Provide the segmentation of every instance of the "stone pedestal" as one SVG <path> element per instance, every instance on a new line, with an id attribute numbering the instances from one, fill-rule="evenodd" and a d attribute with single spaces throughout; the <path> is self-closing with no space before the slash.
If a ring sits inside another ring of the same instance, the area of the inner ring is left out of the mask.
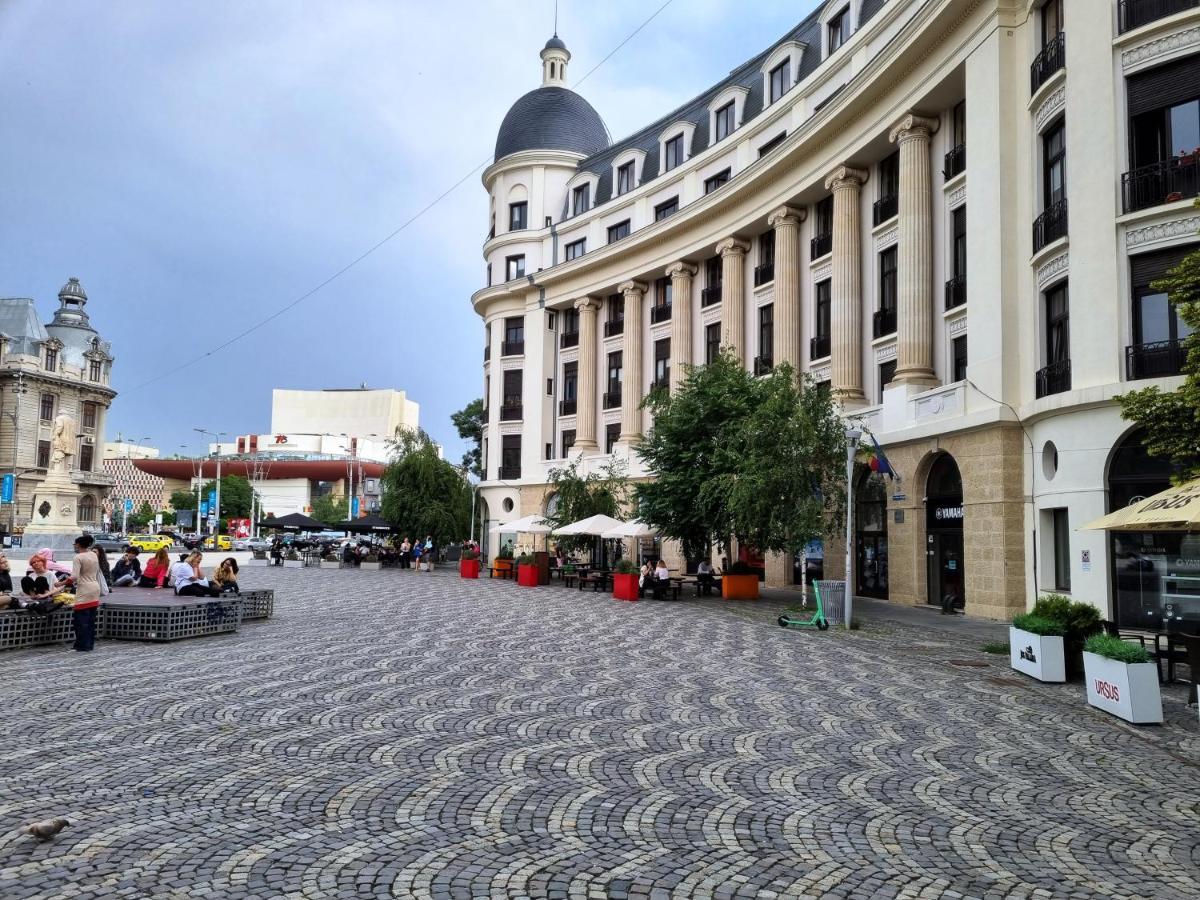
<path id="1" fill-rule="evenodd" d="M 24 530 L 23 545 L 37 549 L 47 547 L 57 550 L 68 550 L 73 548 L 75 538 L 81 534 L 78 518 L 79 487 L 71 481 L 68 471 L 51 471 L 34 492 L 33 510 L 31 520 Z"/>

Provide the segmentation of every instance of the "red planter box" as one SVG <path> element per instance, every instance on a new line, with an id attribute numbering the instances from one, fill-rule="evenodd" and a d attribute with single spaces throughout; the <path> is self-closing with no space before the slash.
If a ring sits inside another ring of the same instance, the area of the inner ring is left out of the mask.
<path id="1" fill-rule="evenodd" d="M 637 601 L 639 597 L 639 574 L 625 574 L 615 573 L 613 577 L 613 595 L 616 600 Z"/>
<path id="2" fill-rule="evenodd" d="M 477 559 L 462 559 L 459 566 L 461 578 L 478 579 L 480 574 L 480 561 Z"/>
<path id="3" fill-rule="evenodd" d="M 533 564 L 520 564 L 517 566 L 518 572 L 518 584 L 522 586 L 531 587 L 537 587 L 539 584 L 539 575 L 537 566 Z"/>
<path id="4" fill-rule="evenodd" d="M 722 598 L 728 600 L 755 600 L 759 598 L 759 581 L 757 575 L 734 575 L 724 574 L 721 576 L 722 582 Z"/>

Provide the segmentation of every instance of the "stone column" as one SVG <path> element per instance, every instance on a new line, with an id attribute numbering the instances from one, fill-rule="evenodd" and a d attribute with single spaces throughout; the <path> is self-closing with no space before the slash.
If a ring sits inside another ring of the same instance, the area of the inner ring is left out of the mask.
<path id="1" fill-rule="evenodd" d="M 745 256 L 749 249 L 749 243 L 730 237 L 717 244 L 716 251 L 722 258 L 722 348 L 729 347 L 733 348 L 739 360 L 744 360 L 745 348 Z"/>
<path id="2" fill-rule="evenodd" d="M 799 225 L 805 219 L 805 211 L 784 206 L 777 209 L 768 216 L 768 223 L 775 230 L 774 315 L 774 339 L 773 360 L 776 365 L 787 361 L 799 375 L 801 362 Z"/>
<path id="3" fill-rule="evenodd" d="M 667 267 L 666 273 L 672 280 L 672 310 L 670 380 L 670 389 L 672 393 L 676 392 L 686 375 L 686 367 L 693 364 L 692 338 L 693 334 L 693 305 L 692 300 L 693 278 L 697 271 L 696 267 L 680 260 Z"/>
<path id="4" fill-rule="evenodd" d="M 623 382 L 622 387 L 622 429 L 618 440 L 627 444 L 637 443 L 642 435 L 642 411 L 640 405 L 643 398 L 643 378 L 642 365 L 644 337 L 643 332 L 643 303 L 646 284 L 634 281 L 628 281 L 621 284 L 618 289 L 624 296 Z"/>
<path id="5" fill-rule="evenodd" d="M 835 399 L 846 405 L 856 405 L 864 402 L 862 370 L 861 254 L 861 224 L 860 207 L 861 189 L 867 178 L 866 172 L 842 165 L 826 178 L 825 188 L 833 193 L 833 212 L 831 310 L 832 391 Z"/>
<path id="6" fill-rule="evenodd" d="M 576 425 L 576 439 L 572 448 L 583 451 L 596 451 L 598 447 L 596 438 L 597 420 L 597 348 L 598 344 L 597 325 L 598 314 L 601 304 L 599 300 L 592 298 L 584 298 L 574 302 L 579 314 L 579 344 Z"/>
<path id="7" fill-rule="evenodd" d="M 932 304 L 931 283 L 932 261 L 932 224 L 930 170 L 930 137 L 939 125 L 936 120 L 909 113 L 891 129 L 888 140 L 898 143 L 900 156 L 899 179 L 898 296 L 897 319 L 898 336 L 896 382 L 930 386 L 938 383 L 932 367 Z"/>

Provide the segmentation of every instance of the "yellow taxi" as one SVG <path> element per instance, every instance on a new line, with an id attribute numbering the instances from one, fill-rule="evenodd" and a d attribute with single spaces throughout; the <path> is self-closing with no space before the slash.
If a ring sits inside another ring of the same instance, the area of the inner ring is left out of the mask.
<path id="1" fill-rule="evenodd" d="M 161 549 L 169 549 L 173 544 L 173 540 L 171 537 L 162 535 L 135 535 L 129 538 L 128 543 L 142 552 L 156 552 Z"/>
<path id="2" fill-rule="evenodd" d="M 231 537 L 225 535 L 217 535 L 215 548 L 212 535 L 205 539 L 203 545 L 204 549 L 212 550 L 213 549 L 220 551 L 229 551 L 233 550 Z"/>

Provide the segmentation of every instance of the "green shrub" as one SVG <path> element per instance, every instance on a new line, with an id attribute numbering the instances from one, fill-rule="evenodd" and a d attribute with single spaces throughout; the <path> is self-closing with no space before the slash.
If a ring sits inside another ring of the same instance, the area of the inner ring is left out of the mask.
<path id="1" fill-rule="evenodd" d="M 496 554 L 496 559 L 507 559 L 511 560 L 513 557 L 513 551 L 511 547 L 502 547 Z"/>
<path id="2" fill-rule="evenodd" d="M 1065 632 L 1065 627 L 1061 622 L 1040 616 L 1035 613 L 1027 613 L 1014 617 L 1012 624 L 1015 628 L 1038 635 L 1047 636 L 1062 636 Z"/>
<path id="3" fill-rule="evenodd" d="M 744 561 L 739 560 L 734 562 L 724 570 L 724 574 L 731 575 L 754 575 L 758 573 Z"/>
<path id="4" fill-rule="evenodd" d="M 988 641 L 981 645 L 980 649 L 984 652 L 990 654 L 1008 656 L 1010 653 L 1010 645 L 1008 641 Z"/>
<path id="5" fill-rule="evenodd" d="M 461 559 L 467 561 L 477 560 L 479 557 L 479 551 L 471 548 L 464 548 L 461 555 Z"/>
<path id="6" fill-rule="evenodd" d="M 1150 662 L 1150 656 L 1144 647 L 1104 633 L 1091 636 L 1086 642 L 1084 646 L 1085 651 L 1116 661 L 1128 664 L 1133 664 Z"/>
<path id="7" fill-rule="evenodd" d="M 624 575 L 635 574 L 638 572 L 638 568 L 632 560 L 626 558 L 622 558 L 615 563 L 614 570 L 615 573 Z"/>
<path id="8" fill-rule="evenodd" d="M 522 553 L 516 560 L 517 565 L 529 565 L 534 563 L 535 559 L 533 555 L 526 553 Z"/>
<path id="9" fill-rule="evenodd" d="M 1063 626 L 1062 634 L 1075 641 L 1080 641 L 1100 631 L 1101 627 L 1100 611 L 1094 606 L 1083 602 L 1074 602 L 1070 598 L 1060 594 L 1048 594 L 1038 599 L 1032 611 L 1033 616 L 1058 622 Z"/>

